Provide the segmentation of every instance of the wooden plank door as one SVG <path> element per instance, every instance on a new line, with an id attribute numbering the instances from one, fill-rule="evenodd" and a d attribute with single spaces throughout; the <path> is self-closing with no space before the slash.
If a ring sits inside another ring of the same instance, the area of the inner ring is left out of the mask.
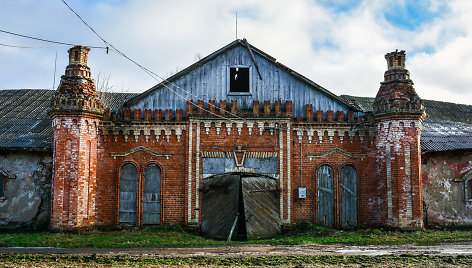
<path id="1" fill-rule="evenodd" d="M 226 174 L 224 175 L 217 175 L 203 180 L 202 195 L 202 233 L 207 236 L 220 239 L 226 239 L 228 236 L 238 213 L 240 179 L 239 175 Z"/>
<path id="2" fill-rule="evenodd" d="M 262 238 L 271 237 L 281 232 L 281 224 L 279 207 L 279 191 L 277 188 L 277 180 L 263 176 L 256 176 L 252 177 L 242 177 L 242 189 L 244 205 L 244 211 L 246 223 L 247 240 Z"/>
<path id="3" fill-rule="evenodd" d="M 343 227 L 352 226 L 357 226 L 357 176 L 356 171 L 354 167 L 350 165 L 347 165 L 342 168 L 341 173 L 341 224 Z"/>
<path id="4" fill-rule="evenodd" d="M 161 204 L 161 170 L 159 166 L 155 164 L 150 164 L 146 166 L 144 171 L 143 190 L 143 224 L 160 224 Z"/>
<path id="5" fill-rule="evenodd" d="M 120 171 L 120 182 L 119 205 L 119 224 L 136 224 L 136 209 L 137 205 L 136 201 L 137 193 L 137 171 L 136 167 L 132 164 L 125 164 Z"/>
<path id="6" fill-rule="evenodd" d="M 334 227 L 334 182 L 333 169 L 329 165 L 324 165 L 319 168 L 317 173 L 318 203 L 318 224 L 329 227 Z"/>

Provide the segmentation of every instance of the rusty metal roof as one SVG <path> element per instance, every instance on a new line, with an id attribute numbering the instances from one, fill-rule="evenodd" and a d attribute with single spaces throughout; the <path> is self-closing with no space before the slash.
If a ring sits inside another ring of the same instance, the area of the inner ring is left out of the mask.
<path id="1" fill-rule="evenodd" d="M 52 129 L 52 122 L 47 114 L 50 109 L 52 99 L 55 92 L 54 90 L 34 89 L 20 89 L 18 90 L 0 90 L 0 148 L 4 150 L 41 151 L 52 151 L 53 134 Z M 105 104 L 113 110 L 121 107 L 122 103 L 138 94 L 130 93 L 103 93 L 103 97 L 106 102 Z"/>
<path id="2" fill-rule="evenodd" d="M 472 105 L 468 105 L 429 100 L 423 100 L 426 111 L 426 117 L 422 125 L 421 144 L 421 148 L 423 152 L 432 151 L 465 150 L 472 149 Z M 372 106 L 374 98 L 361 97 L 342 95 L 343 98 L 355 105 L 364 112 L 372 112 Z"/>

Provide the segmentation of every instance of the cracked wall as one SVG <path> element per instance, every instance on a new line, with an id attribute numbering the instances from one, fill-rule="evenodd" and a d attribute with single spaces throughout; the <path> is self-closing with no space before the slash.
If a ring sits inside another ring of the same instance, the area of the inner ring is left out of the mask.
<path id="1" fill-rule="evenodd" d="M 424 209 L 424 222 L 429 226 L 437 226 L 441 227 L 452 226 L 472 226 L 472 201 L 466 200 L 466 180 L 472 177 L 472 151 L 459 151 L 428 153 L 423 155 L 422 166 L 423 189 Z M 469 187 L 468 191 L 472 191 Z"/>
<path id="2" fill-rule="evenodd" d="M 46 227 L 49 222 L 50 199 L 52 160 L 50 153 L 38 152 L 0 152 L 0 168 L 4 173 L 8 174 L 4 182 L 5 197 L 0 202 L 0 228 L 11 228 L 24 227 L 39 228 Z"/>

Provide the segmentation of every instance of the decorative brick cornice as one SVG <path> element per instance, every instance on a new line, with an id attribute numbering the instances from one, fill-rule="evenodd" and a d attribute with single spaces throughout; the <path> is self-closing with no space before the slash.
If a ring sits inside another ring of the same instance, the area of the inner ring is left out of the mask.
<path id="1" fill-rule="evenodd" d="M 306 154 L 306 157 L 310 159 L 311 160 L 314 158 L 321 158 L 326 157 L 332 154 L 337 153 L 341 154 L 350 158 L 364 158 L 368 156 L 365 154 L 354 154 L 342 149 L 336 147 L 336 148 L 331 149 L 323 152 L 319 154 Z"/>
<path id="2" fill-rule="evenodd" d="M 153 155 L 153 156 L 164 157 L 167 159 L 172 155 L 168 153 L 160 153 L 156 151 L 149 149 L 143 146 L 140 146 L 123 153 L 117 153 L 115 152 L 111 153 L 111 156 L 115 158 L 113 159 L 116 159 L 116 157 L 124 157 L 138 152 L 142 152 Z"/>
<path id="3" fill-rule="evenodd" d="M 50 112 L 50 116 L 57 114 L 87 114 L 99 116 L 102 116 L 104 111 L 102 103 L 98 97 L 92 96 L 86 96 L 82 95 L 76 96 L 57 94 L 53 101 L 52 108 Z"/>

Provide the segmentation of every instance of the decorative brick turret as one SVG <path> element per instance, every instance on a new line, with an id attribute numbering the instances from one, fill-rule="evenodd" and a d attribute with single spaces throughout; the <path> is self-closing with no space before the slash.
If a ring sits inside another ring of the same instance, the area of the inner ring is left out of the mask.
<path id="1" fill-rule="evenodd" d="M 420 137 L 421 131 L 421 124 L 425 115 L 422 101 L 416 93 L 409 72 L 405 67 L 405 51 L 396 51 L 384 55 L 387 61 L 388 69 L 385 73 L 384 78 L 374 102 L 374 114 L 377 128 L 376 147 L 377 174 L 380 180 L 379 189 L 382 195 L 384 216 L 384 224 L 391 227 L 410 228 L 416 229 L 423 227 L 421 165 Z"/>
<path id="2" fill-rule="evenodd" d="M 374 111 L 376 114 L 389 113 L 416 113 L 420 115 L 425 111 L 421 100 L 418 95 L 417 95 L 413 86 L 413 82 L 410 78 L 410 73 L 405 67 L 405 51 L 396 51 L 384 55 L 387 61 L 388 69 L 384 75 L 384 82 L 381 82 L 381 86 L 374 101 Z"/>
<path id="3" fill-rule="evenodd" d="M 87 55 L 90 49 L 82 46 L 75 46 L 69 50 L 69 64 L 66 68 L 65 75 L 61 76 L 61 81 L 52 104 L 52 109 L 49 114 L 53 121 L 54 139 L 54 162 L 51 217 L 51 228 L 69 229 L 79 227 L 94 225 L 96 212 L 95 205 L 98 127 L 100 119 L 103 115 L 103 106 L 97 95 L 94 82 L 91 78 L 90 69 L 87 65 Z"/>

